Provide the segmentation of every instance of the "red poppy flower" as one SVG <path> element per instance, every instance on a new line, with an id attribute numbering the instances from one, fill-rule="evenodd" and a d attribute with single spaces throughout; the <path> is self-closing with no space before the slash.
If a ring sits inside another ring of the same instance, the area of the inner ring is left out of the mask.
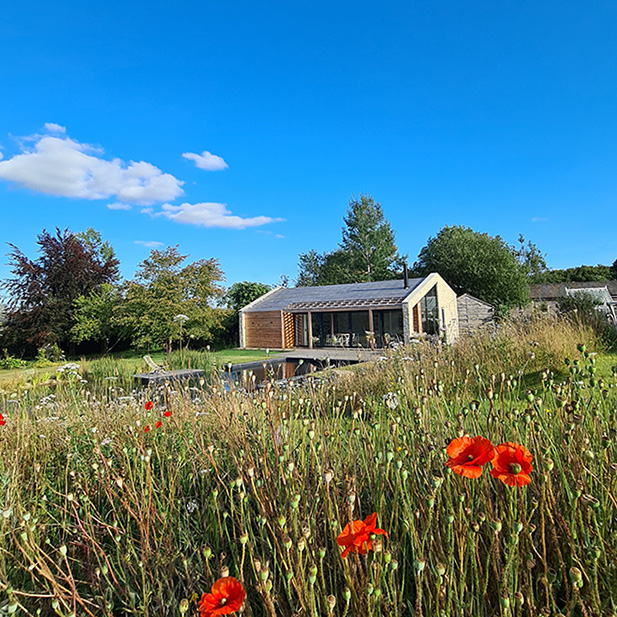
<path id="1" fill-rule="evenodd" d="M 157 421 L 155 425 L 156 430 L 157 429 L 161 427 L 162 426 L 162 422 L 161 421 Z"/>
<path id="2" fill-rule="evenodd" d="M 149 411 L 150 410 L 153 408 L 153 402 L 151 401 L 147 401 L 145 404 L 145 410 Z"/>
<path id="3" fill-rule="evenodd" d="M 519 486 L 524 486 L 530 483 L 531 479 L 529 475 L 533 468 L 531 462 L 533 457 L 529 451 L 523 446 L 516 443 L 509 442 L 498 445 L 495 449 L 495 457 L 492 462 L 493 468 L 490 473 L 494 477 L 500 480 L 510 487 Z"/>
<path id="4" fill-rule="evenodd" d="M 169 411 L 165 411 L 164 414 L 165 417 L 170 417 L 172 414 L 172 412 L 168 410 Z"/>
<path id="5" fill-rule="evenodd" d="M 337 543 L 342 547 L 346 547 L 342 554 L 342 558 L 346 558 L 350 551 L 359 553 L 364 555 L 373 548 L 372 542 L 370 538 L 371 534 L 388 536 L 384 530 L 376 528 L 377 513 L 373 513 L 363 520 L 355 520 L 347 524 L 340 535 L 337 538 Z"/>
<path id="6" fill-rule="evenodd" d="M 4 425 L 5 423 L 4 417 L 1 413 L 0 415 L 0 426 Z"/>
<path id="7" fill-rule="evenodd" d="M 199 603 L 200 613 L 200 617 L 212 617 L 218 615 L 225 615 L 237 612 L 243 605 L 246 595 L 245 591 L 241 583 L 233 577 L 225 577 L 215 581 L 209 594 L 204 593 Z"/>
<path id="8" fill-rule="evenodd" d="M 147 424 L 144 429 L 144 432 L 147 432 L 145 433 L 149 432 L 150 428 Z"/>
<path id="9" fill-rule="evenodd" d="M 464 477 L 474 479 L 480 477 L 482 473 L 482 466 L 491 461 L 494 457 L 494 448 L 490 440 L 480 436 L 475 437 L 463 436 L 452 441 L 448 446 L 447 453 L 450 458 L 446 463 L 454 472 Z"/>

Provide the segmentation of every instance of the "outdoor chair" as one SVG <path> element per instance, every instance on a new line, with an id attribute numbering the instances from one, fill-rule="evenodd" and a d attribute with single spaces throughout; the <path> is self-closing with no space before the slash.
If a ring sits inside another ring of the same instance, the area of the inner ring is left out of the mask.
<path id="1" fill-rule="evenodd" d="M 157 364 L 151 357 L 150 355 L 144 355 L 143 359 L 147 365 L 150 370 L 149 372 L 162 372 L 166 370 L 166 366 Z"/>

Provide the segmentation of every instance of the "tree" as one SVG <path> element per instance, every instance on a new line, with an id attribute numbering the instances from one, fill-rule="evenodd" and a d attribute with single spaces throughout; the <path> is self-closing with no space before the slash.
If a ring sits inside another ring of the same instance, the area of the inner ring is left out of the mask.
<path id="1" fill-rule="evenodd" d="M 582 265 L 575 267 L 564 269 L 549 270 L 541 276 L 533 278 L 533 282 L 540 283 L 586 282 L 603 281 L 610 280 L 613 276 L 610 266 L 599 264 L 595 266 Z"/>
<path id="2" fill-rule="evenodd" d="M 541 282 L 548 271 L 548 267 L 546 261 L 546 255 L 541 253 L 535 244 L 529 241 L 525 245 L 525 238 L 521 233 L 518 238 L 519 246 L 516 255 L 520 265 L 522 266 L 530 280 L 534 282 Z"/>
<path id="3" fill-rule="evenodd" d="M 75 300 L 101 288 L 104 283 L 112 283 L 118 279 L 118 261 L 109 245 L 102 242 L 98 233 L 89 229 L 85 236 L 56 228 L 55 235 L 43 230 L 37 240 L 40 256 L 32 261 L 14 245 L 10 245 L 9 261 L 13 277 L 2 282 L 2 287 L 9 295 L 5 326 L 2 335 L 2 345 L 31 354 L 38 348 L 48 344 L 57 344 L 64 348 L 70 342 L 70 332 L 75 322 Z"/>
<path id="4" fill-rule="evenodd" d="M 227 303 L 230 308 L 237 313 L 243 308 L 269 291 L 272 288 L 264 283 L 243 281 L 234 283 L 227 293 Z"/>
<path id="5" fill-rule="evenodd" d="M 615 260 L 611 266 L 610 269 L 610 275 L 612 280 L 616 280 L 617 278 L 617 260 Z"/>
<path id="6" fill-rule="evenodd" d="M 391 225 L 384 217 L 382 206 L 369 195 L 362 194 L 359 199 L 353 197 L 349 202 L 348 209 L 344 219 L 345 226 L 342 230 L 342 241 L 336 251 L 321 253 L 312 250 L 299 256 L 299 274 L 296 282 L 298 286 L 322 285 L 383 280 L 399 277 L 404 258 L 399 255 Z"/>
<path id="7" fill-rule="evenodd" d="M 121 340 L 129 337 L 120 320 L 120 313 L 124 300 L 120 287 L 105 283 L 97 290 L 93 290 L 86 296 L 81 296 L 74 301 L 75 314 L 75 323 L 71 330 L 72 340 L 77 343 L 92 341 L 100 343 L 102 353 L 106 353 Z"/>
<path id="8" fill-rule="evenodd" d="M 425 276 L 432 272 L 438 272 L 454 290 L 458 294 L 468 293 L 497 307 L 506 310 L 515 306 L 521 306 L 528 302 L 529 294 L 525 268 L 518 263 L 514 249 L 498 236 L 494 237 L 476 232 L 471 229 L 460 226 L 443 227 L 435 238 L 429 238 L 427 245 L 420 251 L 418 259 L 413 268 L 415 274 Z"/>
<path id="9" fill-rule="evenodd" d="M 224 290 L 219 284 L 224 278 L 217 259 L 200 260 L 183 266 L 188 256 L 180 254 L 177 246 L 159 250 L 152 250 L 148 258 L 139 264 L 135 279 L 127 284 L 125 303 L 122 309 L 121 323 L 130 331 L 133 342 L 138 347 L 145 348 L 166 346 L 170 350 L 174 340 L 179 340 L 181 335 L 203 342 L 211 342 L 219 329 L 224 318 L 224 311 L 214 306 L 224 298 Z M 180 315 L 188 316 L 188 321 L 174 319 Z"/>

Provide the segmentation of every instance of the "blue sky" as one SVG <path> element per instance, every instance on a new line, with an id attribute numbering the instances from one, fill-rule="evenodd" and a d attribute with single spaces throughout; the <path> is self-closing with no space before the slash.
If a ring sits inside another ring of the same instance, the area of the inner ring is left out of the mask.
<path id="1" fill-rule="evenodd" d="M 352 194 L 369 193 L 381 203 L 396 232 L 398 246 L 413 262 L 427 239 L 445 225 L 460 224 L 516 242 L 519 232 L 539 246 L 553 268 L 613 262 L 617 257 L 617 2 L 461 0 L 355 2 L 233 1 L 139 2 L 132 0 L 102 2 L 25 0 L 4 4 L 0 24 L 0 158 L 1 253 L 9 241 L 34 257 L 36 235 L 44 228 L 96 229 L 113 245 L 128 278 L 153 246 L 177 245 L 192 259 L 218 257 L 229 284 L 242 279 L 276 283 L 283 274 L 295 279 L 299 252 L 333 250 L 341 238 L 342 219 Z M 0 278 L 10 275 L 4 258 Z"/>

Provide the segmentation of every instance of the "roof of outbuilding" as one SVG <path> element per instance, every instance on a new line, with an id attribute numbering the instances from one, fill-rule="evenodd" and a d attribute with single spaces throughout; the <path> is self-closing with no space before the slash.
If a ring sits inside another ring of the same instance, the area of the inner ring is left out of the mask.
<path id="1" fill-rule="evenodd" d="M 323 310 L 375 308 L 395 308 L 401 306 L 403 300 L 419 286 L 426 279 L 422 278 L 408 279 L 408 287 L 405 289 L 403 280 L 395 280 L 309 287 L 283 288 L 278 288 L 266 294 L 242 310 L 246 312 L 256 312 L 280 310 L 294 311 L 307 310 Z"/>
<path id="2" fill-rule="evenodd" d="M 562 283 L 533 284 L 529 287 L 531 300 L 542 301 L 549 301 L 558 299 L 566 294 L 566 289 L 573 290 L 600 289 L 607 288 L 613 299 L 617 298 L 617 280 L 609 281 L 566 282 Z"/>

